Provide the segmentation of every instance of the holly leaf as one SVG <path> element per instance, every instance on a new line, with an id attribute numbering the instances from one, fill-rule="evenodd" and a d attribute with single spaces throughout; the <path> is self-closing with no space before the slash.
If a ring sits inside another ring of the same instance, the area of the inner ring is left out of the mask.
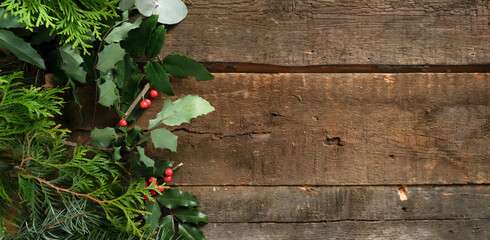
<path id="1" fill-rule="evenodd" d="M 178 231 L 181 235 L 184 240 L 205 240 L 205 236 L 204 235 L 201 231 L 194 227 L 188 224 L 183 223 L 178 225 Z"/>
<path id="2" fill-rule="evenodd" d="M 133 62 L 133 60 L 127 53 L 123 60 L 119 61 L 115 66 L 116 73 L 115 76 L 115 81 L 117 85 L 121 91 L 121 98 L 123 103 L 128 103 L 132 102 L 139 92 L 138 84 L 144 75 L 140 72 L 137 64 Z"/>
<path id="3" fill-rule="evenodd" d="M 160 220 L 161 214 L 162 216 L 161 210 L 158 203 L 153 201 L 147 201 L 146 206 L 146 211 L 151 213 L 151 215 L 148 214 L 144 216 L 145 222 L 148 225 L 150 225 L 149 229 L 151 229 L 148 231 L 152 232 L 156 229 Z"/>
<path id="4" fill-rule="evenodd" d="M 159 25 L 153 33 L 148 44 L 148 45 L 145 50 L 145 54 L 148 59 L 153 58 L 157 56 L 160 52 L 161 51 L 164 44 L 166 34 L 166 30 L 164 25 Z"/>
<path id="5" fill-rule="evenodd" d="M 138 154 L 139 152 L 140 162 L 144 163 L 146 167 L 154 167 L 155 161 L 152 159 L 146 156 L 144 152 L 145 151 L 144 148 L 138 146 L 137 148 Z"/>
<path id="6" fill-rule="evenodd" d="M 144 68 L 146 76 L 152 85 L 160 91 L 170 96 L 173 96 L 174 94 L 172 87 L 166 72 L 162 66 L 158 63 L 154 62 L 148 62 L 145 66 Z"/>
<path id="7" fill-rule="evenodd" d="M 121 26 L 116 27 L 109 33 L 105 39 L 105 42 L 109 43 L 117 43 L 126 38 L 128 34 L 129 31 L 133 29 L 138 28 L 142 21 L 142 18 L 138 18 L 134 23 L 125 22 L 120 25 Z"/>
<path id="8" fill-rule="evenodd" d="M 113 44 L 108 45 L 99 53 L 98 57 L 99 56 L 96 68 L 102 72 L 102 73 L 106 73 L 113 69 L 116 63 L 122 59 L 125 54 L 125 52 L 117 42 Z"/>
<path id="9" fill-rule="evenodd" d="M 138 28 L 129 31 L 127 38 L 125 40 L 121 41 L 121 45 L 131 56 L 135 56 L 143 52 L 148 44 L 150 40 L 152 32 L 157 24 L 158 16 L 155 15 L 144 19 Z"/>
<path id="10" fill-rule="evenodd" d="M 5 12 L 7 11 L 3 8 L 0 8 L 0 28 L 6 28 L 4 29 L 15 28 L 23 28 L 26 26 L 25 23 L 19 21 L 21 18 L 19 16 L 15 16 Z"/>
<path id="11" fill-rule="evenodd" d="M 182 221 L 188 223 L 192 223 L 196 224 L 201 222 L 208 223 L 209 221 L 207 216 L 199 210 L 194 208 L 179 208 L 173 213 Z"/>
<path id="12" fill-rule="evenodd" d="M 172 168 L 173 166 L 173 161 L 167 160 L 163 160 L 165 161 L 155 161 L 155 163 L 154 167 L 150 167 L 140 166 L 134 168 L 134 175 L 138 177 L 142 177 L 147 178 L 152 176 L 157 177 L 164 177 L 165 175 L 165 170 L 168 168 Z"/>
<path id="13" fill-rule="evenodd" d="M 118 101 L 119 97 L 117 93 L 116 85 L 110 80 L 106 80 L 103 84 L 99 84 L 98 86 L 100 90 L 99 99 L 98 103 L 104 106 L 109 107 L 111 106 Z"/>
<path id="14" fill-rule="evenodd" d="M 178 189 L 167 189 L 163 192 L 161 196 L 158 197 L 158 202 L 167 208 L 172 209 L 174 209 L 178 207 L 198 207 L 200 204 L 196 196 L 195 196 L 188 192 L 184 191 L 181 190 L 177 188 Z"/>
<path id="15" fill-rule="evenodd" d="M 81 83 L 86 83 L 86 73 L 82 66 L 79 66 L 83 63 L 83 59 L 78 52 L 74 49 L 73 49 L 71 45 L 67 45 L 59 47 L 59 52 L 63 62 L 61 66 L 61 67 L 65 72 L 68 76 L 76 80 Z"/>
<path id="16" fill-rule="evenodd" d="M 185 56 L 174 54 L 176 55 L 167 55 L 163 61 L 164 63 L 164 67 L 168 73 L 177 78 L 187 78 L 190 76 L 194 76 L 198 81 L 202 81 L 213 80 L 214 76 L 201 64 L 192 59 Z"/>
<path id="17" fill-rule="evenodd" d="M 114 151 L 112 156 L 114 160 L 118 161 L 119 160 L 122 158 L 120 153 L 121 147 L 114 147 Z"/>
<path id="18" fill-rule="evenodd" d="M 37 66 L 42 69 L 46 69 L 44 62 L 42 58 L 38 53 L 30 44 L 26 42 L 21 38 L 18 37 L 13 33 L 11 31 L 0 29 L 0 49 L 6 49 L 11 52 L 19 59 L 26 62 Z"/>
<path id="19" fill-rule="evenodd" d="M 101 129 L 95 128 L 95 129 L 91 131 L 92 145 L 96 147 L 109 147 L 112 141 L 117 139 L 118 135 L 116 133 L 114 128 L 107 127 L 103 129 Z"/>
<path id="20" fill-rule="evenodd" d="M 160 222 L 160 228 L 157 234 L 157 235 L 156 239 L 163 240 L 172 240 L 175 233 L 175 227 L 172 215 L 168 215 L 164 217 L 163 217 Z"/>
<path id="21" fill-rule="evenodd" d="M 163 123 L 169 126 L 176 126 L 186 122 L 188 123 L 192 119 L 197 117 L 214 111 L 214 107 L 213 107 L 205 100 L 198 96 L 188 95 L 173 102 L 169 98 L 165 101 L 162 109 L 156 116 L 156 118 L 149 121 L 149 128 L 152 128 L 158 124 Z"/>
<path id="22" fill-rule="evenodd" d="M 168 149 L 172 151 L 172 152 L 176 152 L 177 150 L 178 136 L 175 135 L 168 130 L 163 128 L 159 128 L 161 129 L 156 129 L 151 132 L 151 138 L 155 148 Z"/>
<path id="23" fill-rule="evenodd" d="M 126 135 L 125 141 L 127 146 L 133 146 L 136 142 L 141 137 L 143 133 L 143 129 L 140 126 L 136 125 L 135 127 L 131 129 L 131 131 L 127 134 Z"/>

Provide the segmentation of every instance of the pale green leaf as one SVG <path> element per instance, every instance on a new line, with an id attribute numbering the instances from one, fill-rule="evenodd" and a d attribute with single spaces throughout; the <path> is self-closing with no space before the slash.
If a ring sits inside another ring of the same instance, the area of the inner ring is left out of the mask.
<path id="1" fill-rule="evenodd" d="M 128 10 L 134 6 L 134 4 L 135 0 L 122 0 L 119 2 L 119 6 L 120 10 L 124 11 Z"/>
<path id="2" fill-rule="evenodd" d="M 119 26 L 114 28 L 108 35 L 105 39 L 105 42 L 110 43 L 117 43 L 126 38 L 128 34 L 129 31 L 136 28 L 141 24 L 142 20 L 142 18 L 138 18 L 134 23 L 125 22 L 123 23 Z"/>
<path id="3" fill-rule="evenodd" d="M 174 24 L 178 23 L 184 19 L 187 15 L 188 11 L 185 3 L 181 0 L 156 0 L 157 4 L 156 8 L 154 9 L 152 14 L 159 15 L 158 22 L 164 24 Z"/>
<path id="4" fill-rule="evenodd" d="M 114 43 L 114 44 L 107 45 L 99 54 L 98 56 L 97 69 L 104 73 L 106 73 L 112 69 L 113 69 L 116 63 L 123 59 L 125 52 L 118 43 Z"/>
<path id="5" fill-rule="evenodd" d="M 156 129 L 151 132 L 151 138 L 155 148 L 168 149 L 172 151 L 172 152 L 176 152 L 177 150 L 177 139 L 179 138 L 168 130 L 163 128 L 159 128 L 161 129 Z"/>
<path id="6" fill-rule="evenodd" d="M 116 133 L 114 128 L 107 127 L 103 129 L 101 129 L 95 128 L 95 129 L 91 131 L 92 145 L 96 147 L 109 147 L 112 141 L 116 140 L 118 136 Z"/>
<path id="7" fill-rule="evenodd" d="M 181 98 L 174 102 L 169 99 L 167 99 L 164 103 L 162 110 L 157 114 L 156 118 L 149 121 L 149 129 L 161 123 L 163 123 L 169 126 L 176 126 L 181 124 L 185 122 L 190 122 L 190 120 L 197 117 L 214 111 L 214 107 L 213 107 L 205 100 L 198 96 L 188 95 L 188 96 Z"/>
<path id="8" fill-rule="evenodd" d="M 99 96 L 99 104 L 103 105 L 104 106 L 109 107 L 116 103 L 117 102 L 119 97 L 117 92 L 116 85 L 110 80 L 106 80 L 103 84 L 99 84 L 100 93 Z"/>
<path id="9" fill-rule="evenodd" d="M 59 52 L 61 56 L 63 62 L 61 67 L 65 72 L 68 76 L 76 80 L 81 83 L 85 83 L 86 81 L 86 73 L 82 66 L 80 66 L 83 62 L 83 58 L 81 57 L 79 52 L 74 49 L 73 49 L 71 45 L 67 45 L 59 47 Z"/>
<path id="10" fill-rule="evenodd" d="M 154 161 L 154 160 L 150 158 L 145 155 L 145 151 L 144 148 L 138 146 L 137 149 L 138 152 L 140 157 L 140 161 L 144 163 L 146 167 L 154 167 L 155 162 Z"/>
<path id="11" fill-rule="evenodd" d="M 148 62 L 145 66 L 144 68 L 146 76 L 146 77 L 155 88 L 156 88 L 160 91 L 170 96 L 173 96 L 174 94 L 172 87 L 166 72 L 163 67 L 159 63 L 153 62 Z"/>
<path id="12" fill-rule="evenodd" d="M 11 52 L 19 59 L 26 62 L 37 66 L 42 69 L 46 69 L 44 62 L 42 58 L 38 53 L 31 45 L 15 35 L 15 34 L 7 30 L 0 29 L 0 48 L 6 49 Z"/>
<path id="13" fill-rule="evenodd" d="M 205 236 L 204 235 L 201 231 L 194 227 L 188 224 L 183 223 L 178 225 L 178 231 L 180 235 L 181 235 L 183 240 L 205 240 Z"/>

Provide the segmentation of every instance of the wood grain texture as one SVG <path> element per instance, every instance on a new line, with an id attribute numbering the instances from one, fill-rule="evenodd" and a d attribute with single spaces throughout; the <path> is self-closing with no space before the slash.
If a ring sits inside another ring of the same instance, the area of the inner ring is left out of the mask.
<path id="1" fill-rule="evenodd" d="M 189 93 L 197 94 L 210 101 L 216 111 L 173 130 L 179 137 L 178 153 L 147 149 L 149 155 L 158 159 L 168 158 L 186 165 L 173 180 L 178 184 L 203 185 L 387 185 L 398 184 L 441 184 L 490 183 L 490 74 L 216 74 L 216 79 L 210 82 L 174 81 L 177 98 Z M 154 117 L 159 109 L 150 108 L 138 124 L 147 127 L 148 120 Z M 153 99 L 154 106 L 161 105 L 163 98 Z"/>
<path id="2" fill-rule="evenodd" d="M 271 187 L 232 186 L 188 187 L 182 189 L 189 191 L 197 196 L 201 203 L 200 209 L 207 214 L 212 223 L 262 223 L 266 222 L 283 223 L 323 222 L 344 221 L 383 221 L 406 220 L 437 220 L 474 219 L 490 219 L 490 186 L 460 186 L 408 186 L 408 200 L 402 201 L 399 196 L 397 186 L 335 187 L 314 187 L 310 186 L 294 187 L 277 186 Z"/>
<path id="3" fill-rule="evenodd" d="M 393 0 L 374 1 L 370 0 L 337 1 L 325 0 L 275 0 L 257 1 L 201 0 L 194 1 L 185 20 L 176 26 L 171 28 L 167 36 L 163 54 L 176 53 L 187 55 L 203 62 L 236 62 L 259 63 L 293 66 L 336 64 L 385 64 L 402 65 L 425 64 L 459 65 L 463 64 L 490 64 L 490 1 L 486 0 L 463 1 L 457 0 L 425 0 L 421 1 Z"/>
<path id="4" fill-rule="evenodd" d="M 449 220 L 447 221 L 401 221 L 379 222 L 360 222 L 356 221 L 346 222 L 316 223 L 287 223 L 283 224 L 271 223 L 212 223 L 203 227 L 203 231 L 209 240 L 220 240 L 224 239 L 245 240 L 291 240 L 332 239 L 353 239 L 372 240 L 387 239 L 411 240 L 415 239 L 426 240 L 436 240 L 459 239 L 478 240 L 490 238 L 490 220 Z"/>

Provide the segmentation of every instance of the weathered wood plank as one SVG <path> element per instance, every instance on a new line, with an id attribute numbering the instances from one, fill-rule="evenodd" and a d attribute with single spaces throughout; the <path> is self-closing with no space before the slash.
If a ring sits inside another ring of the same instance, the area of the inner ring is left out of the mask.
<path id="1" fill-rule="evenodd" d="M 202 228 L 208 240 L 214 240 L 230 239 L 239 240 L 271 240 L 327 239 L 390 239 L 409 240 L 418 239 L 422 240 L 471 239 L 479 240 L 490 238 L 490 220 L 449 220 L 447 221 L 401 221 L 379 222 L 360 222 L 354 221 L 350 222 L 310 223 L 288 223 L 284 224 L 270 223 L 228 223 L 208 224 Z"/>
<path id="2" fill-rule="evenodd" d="M 216 74 L 216 79 L 210 82 L 174 81 L 177 98 L 189 93 L 197 94 L 210 101 L 216 111 L 174 131 L 179 137 L 178 153 L 148 150 L 148 154 L 159 159 L 169 158 L 187 164 L 175 178 L 177 184 L 230 185 L 360 185 L 397 184 L 445 184 L 490 183 L 490 74 Z M 147 120 L 153 118 L 158 109 L 150 108 L 139 123 L 143 126 L 147 125 Z M 161 98 L 153 101 L 155 107 L 164 102 Z"/>
<path id="3" fill-rule="evenodd" d="M 263 186 L 257 187 L 243 186 L 183 187 L 183 189 L 191 192 L 197 196 L 201 203 L 201 210 L 207 214 L 213 223 L 237 223 L 246 222 L 250 223 L 273 222 L 291 223 L 344 221 L 348 220 L 363 221 L 424 220 L 470 219 L 483 218 L 490 219 L 490 186 L 408 186 L 408 200 L 402 201 L 399 195 L 397 186 L 335 187 L 313 187 L 309 186 L 301 187 L 285 187 L 281 186 L 267 187 Z"/>
<path id="4" fill-rule="evenodd" d="M 489 17 L 490 1 L 431 0 L 415 1 L 398 0 L 368 1 L 364 0 L 342 1 L 307 0 L 230 1 L 226 0 L 200 0 L 195 2 L 190 6 L 188 18 L 170 30 L 165 44 L 164 53 L 178 53 L 187 55 L 203 62 L 239 62 L 260 63 L 295 66 L 334 64 L 392 64 L 396 65 L 431 64 L 465 64 L 490 63 L 490 22 Z"/>

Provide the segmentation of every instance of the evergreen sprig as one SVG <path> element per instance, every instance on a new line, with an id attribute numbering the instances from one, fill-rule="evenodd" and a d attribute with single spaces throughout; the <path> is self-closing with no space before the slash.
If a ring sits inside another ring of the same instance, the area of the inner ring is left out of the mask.
<path id="1" fill-rule="evenodd" d="M 93 37 L 100 39 L 101 33 L 101 29 L 109 27 L 101 21 L 110 19 L 118 16 L 116 11 L 119 0 L 67 0 L 53 0 L 49 1 L 41 0 L 5 0 L 0 6 L 5 8 L 12 15 L 21 17 L 19 21 L 26 24 L 26 28 L 32 30 L 37 27 L 43 27 L 50 28 L 54 32 L 61 36 L 60 40 L 60 44 L 73 44 L 73 47 L 80 47 L 85 53 L 89 53 L 87 49 L 92 47 L 89 43 Z"/>

